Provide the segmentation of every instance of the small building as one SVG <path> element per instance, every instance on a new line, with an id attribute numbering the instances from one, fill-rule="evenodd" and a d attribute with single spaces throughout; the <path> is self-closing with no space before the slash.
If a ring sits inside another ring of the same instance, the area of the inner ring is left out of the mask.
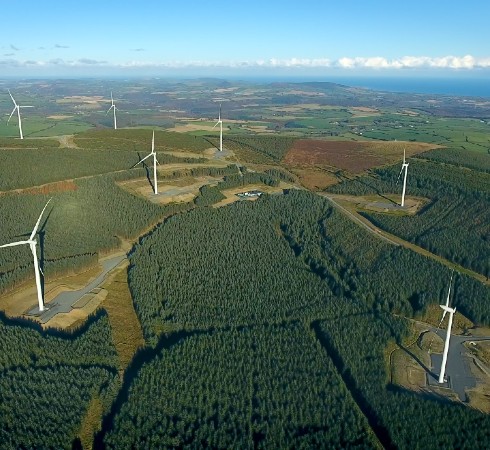
<path id="1" fill-rule="evenodd" d="M 239 197 L 242 198 L 255 198 L 260 197 L 263 193 L 262 191 L 256 190 L 250 190 L 252 191 L 247 191 L 235 194 Z"/>

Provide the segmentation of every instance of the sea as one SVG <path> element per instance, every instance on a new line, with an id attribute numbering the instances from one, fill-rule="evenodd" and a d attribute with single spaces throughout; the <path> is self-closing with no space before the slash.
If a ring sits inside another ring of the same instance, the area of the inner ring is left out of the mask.
<path id="1" fill-rule="evenodd" d="M 259 81 L 266 82 L 282 81 L 285 82 L 331 82 L 354 87 L 358 87 L 381 91 L 404 93 L 437 94 L 446 95 L 490 98 L 490 72 L 488 76 L 473 76 L 431 77 L 415 76 L 411 77 L 401 76 L 335 76 L 327 77 L 323 76 L 319 77 L 262 77 Z"/>
<path id="2" fill-rule="evenodd" d="M 448 78 L 390 77 L 381 77 L 377 78 L 373 77 L 345 77 L 347 78 L 332 79 L 330 81 L 351 86 L 361 87 L 376 90 L 395 92 L 430 94 L 439 94 L 459 96 L 469 96 L 490 98 L 490 78 L 469 78 L 463 77 L 459 78 L 455 77 Z"/>

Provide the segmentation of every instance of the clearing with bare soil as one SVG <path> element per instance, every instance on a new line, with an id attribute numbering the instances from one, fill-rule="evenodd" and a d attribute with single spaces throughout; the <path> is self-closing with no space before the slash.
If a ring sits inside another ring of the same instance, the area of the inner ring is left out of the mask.
<path id="1" fill-rule="evenodd" d="M 284 163 L 291 166 L 328 166 L 338 168 L 354 174 L 361 173 L 372 168 L 394 163 L 402 159 L 404 148 L 408 157 L 409 157 L 440 146 L 433 144 L 399 141 L 395 142 L 373 141 L 330 141 L 307 139 L 301 139 L 294 142 L 293 146 L 285 156 Z"/>

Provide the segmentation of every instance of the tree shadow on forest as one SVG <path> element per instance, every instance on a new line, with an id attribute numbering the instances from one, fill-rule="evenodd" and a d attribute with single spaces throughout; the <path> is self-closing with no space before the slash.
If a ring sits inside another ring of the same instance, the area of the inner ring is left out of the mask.
<path id="1" fill-rule="evenodd" d="M 84 334 L 94 323 L 104 316 L 107 316 L 107 312 L 103 308 L 99 308 L 90 315 L 86 319 L 81 326 L 71 330 L 65 330 L 54 328 L 48 328 L 44 329 L 40 323 L 34 319 L 22 316 L 20 317 L 9 317 L 2 311 L 0 311 L 0 322 L 6 326 L 16 326 L 33 330 L 44 336 L 51 336 L 69 340 L 72 341 Z"/>

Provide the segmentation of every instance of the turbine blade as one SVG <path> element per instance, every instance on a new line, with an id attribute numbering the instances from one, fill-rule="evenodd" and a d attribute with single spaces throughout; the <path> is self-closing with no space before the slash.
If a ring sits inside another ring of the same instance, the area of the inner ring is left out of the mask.
<path id="1" fill-rule="evenodd" d="M 154 143 L 155 139 L 154 141 L 155 135 L 154 136 L 154 131 L 153 129 L 152 140 L 152 153 L 154 153 Z"/>
<path id="2" fill-rule="evenodd" d="M 111 106 L 106 113 L 106 115 L 110 112 L 113 107 L 114 106 Z"/>
<path id="3" fill-rule="evenodd" d="M 454 269 L 453 269 L 451 274 L 450 281 L 448 289 L 447 297 L 446 302 L 446 307 L 449 307 L 449 303 L 451 290 L 451 285 L 453 277 L 454 271 Z"/>
<path id="4" fill-rule="evenodd" d="M 17 108 L 17 106 L 15 106 L 11 114 L 10 115 L 8 120 L 7 123 L 8 124 L 10 120 Z"/>
<path id="5" fill-rule="evenodd" d="M 445 309 L 443 312 L 442 318 L 439 324 L 439 327 L 440 325 L 443 321 L 447 312 Z"/>
<path id="6" fill-rule="evenodd" d="M 404 147 L 403 163 L 404 165 L 406 161 L 406 152 L 405 154 L 406 151 Z"/>
<path id="7" fill-rule="evenodd" d="M 213 127 L 213 130 L 220 122 L 219 120 Z"/>
<path id="8" fill-rule="evenodd" d="M 399 181 L 402 173 L 403 171 L 403 165 L 402 168 L 397 178 L 396 183 L 397 185 Z"/>
<path id="9" fill-rule="evenodd" d="M 53 198 L 50 198 L 44 207 L 39 217 L 31 234 L 29 240 L 32 240 L 36 234 L 43 214 L 47 206 L 52 199 Z"/>
<path id="10" fill-rule="evenodd" d="M 152 156 L 152 153 L 149 154 L 145 157 L 139 161 L 134 165 L 131 167 L 133 168 L 137 165 L 141 163 L 147 159 L 148 157 Z"/>
<path id="11" fill-rule="evenodd" d="M 27 105 L 22 105 L 18 107 L 22 108 L 32 108 L 35 106 Z"/>
<path id="12" fill-rule="evenodd" d="M 10 96 L 15 106 L 17 106 L 17 105 L 9 89 L 8 91 Z"/>
<path id="13" fill-rule="evenodd" d="M 0 248 L 10 247 L 22 245 L 27 244 L 29 244 L 29 241 L 17 241 L 19 242 L 15 242 L 7 244 L 1 245 Z"/>

